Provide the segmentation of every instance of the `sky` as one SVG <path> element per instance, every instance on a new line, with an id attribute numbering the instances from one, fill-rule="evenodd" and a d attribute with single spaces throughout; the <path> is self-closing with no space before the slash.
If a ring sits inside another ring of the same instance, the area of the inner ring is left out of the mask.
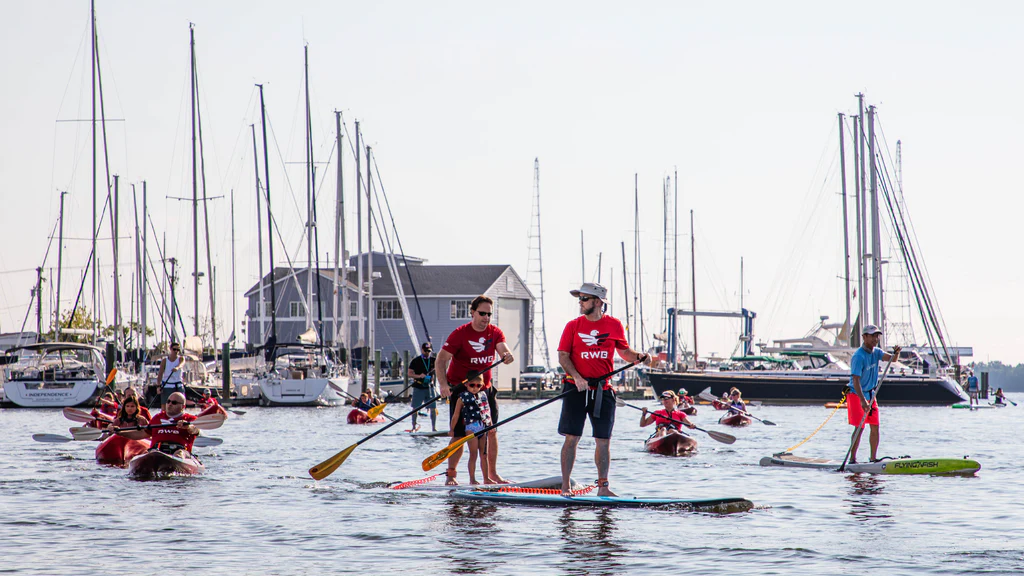
<path id="1" fill-rule="evenodd" d="M 194 22 L 208 194 L 211 236 L 222 336 L 231 332 L 232 230 L 235 238 L 236 318 L 241 327 L 244 291 L 258 279 L 251 123 L 259 127 L 258 82 L 264 85 L 270 131 L 270 184 L 283 242 L 274 248 L 304 262 L 303 213 L 305 209 L 303 47 L 308 45 L 314 155 L 318 165 L 320 253 L 333 253 L 334 110 L 342 111 L 349 136 L 357 119 L 373 151 L 405 251 L 435 264 L 509 264 L 526 276 L 535 158 L 539 159 L 548 339 L 552 348 L 577 307 L 567 292 L 581 282 L 581 235 L 587 280 L 596 280 L 600 254 L 602 282 L 613 290 L 612 314 L 622 317 L 622 241 L 633 297 L 634 174 L 636 179 L 646 335 L 659 332 L 663 257 L 663 181 L 678 172 L 679 303 L 690 307 L 689 211 L 693 210 L 697 308 L 736 311 L 740 297 L 740 259 L 744 259 L 743 306 L 756 312 L 755 340 L 802 336 L 824 315 L 841 322 L 844 307 L 842 230 L 837 113 L 855 113 L 857 92 L 875 107 L 891 154 L 901 141 L 904 195 L 951 343 L 974 347 L 976 360 L 1024 361 L 1015 328 L 1024 321 L 1017 299 L 1024 282 L 1013 252 L 1020 243 L 1018 158 L 1024 153 L 1021 74 L 1015 73 L 1024 42 L 1016 27 L 1024 10 L 1018 3 L 864 2 L 859 13 L 840 3 L 686 2 L 523 2 L 500 4 L 461 2 L 154 2 L 96 1 L 111 175 L 118 174 L 122 193 L 121 280 L 127 302 L 134 254 L 131 189 L 146 181 L 151 216 L 168 249 L 186 267 L 178 304 L 191 311 L 191 204 L 172 198 L 191 196 L 189 24 Z M 61 307 L 72 306 L 88 255 L 91 217 L 91 141 L 88 121 L 91 107 L 87 1 L 8 2 L 2 28 L 0 156 L 0 332 L 21 329 L 38 265 L 44 265 L 48 295 L 56 279 L 56 242 L 49 241 L 58 219 L 60 191 L 68 191 Z M 739 327 L 733 320 L 700 321 L 700 350 L 731 354 Z M 347 135 L 344 165 L 350 245 L 354 244 L 354 164 Z M 105 295 L 113 282 L 108 230 L 104 230 L 99 262 Z M 202 286 L 201 315 L 210 307 Z M 893 287 L 888 301 L 906 299 Z M 235 192 L 234 226 L 228 198 Z"/>

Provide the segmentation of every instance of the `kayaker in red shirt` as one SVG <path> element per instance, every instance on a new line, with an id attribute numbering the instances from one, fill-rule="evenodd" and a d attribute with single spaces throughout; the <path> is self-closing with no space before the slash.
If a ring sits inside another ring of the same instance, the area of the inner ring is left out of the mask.
<path id="1" fill-rule="evenodd" d="M 615 397 L 610 381 L 597 379 L 613 370 L 615 352 L 629 363 L 640 361 L 650 364 L 650 356 L 629 348 L 621 321 L 604 314 L 606 288 L 597 283 L 584 283 L 579 290 L 570 291 L 571 295 L 579 299 L 580 316 L 566 324 L 558 348 L 558 359 L 567 376 L 563 383 L 567 391 L 574 385 L 580 393 L 564 397 L 557 431 L 565 437 L 561 453 L 562 495 L 571 494 L 570 477 L 575 461 L 577 447 L 583 432 L 585 422 L 589 418 L 596 443 L 595 456 L 598 472 L 598 496 L 616 496 L 609 488 L 608 474 L 610 465 L 610 442 L 615 416 Z M 598 394 L 602 394 L 599 414 L 594 413 Z M 592 395 L 595 401 L 587 402 Z"/>
<path id="2" fill-rule="evenodd" d="M 134 398 L 139 408 L 139 412 L 147 421 L 151 419 L 152 415 L 150 411 L 136 389 L 134 387 L 130 387 L 125 390 L 124 397 L 127 401 L 128 398 Z"/>
<path id="3" fill-rule="evenodd" d="M 158 412 L 150 421 L 150 425 L 157 426 L 161 425 L 174 424 L 174 426 L 153 428 L 148 429 L 152 444 L 152 448 L 181 457 L 183 452 L 191 452 L 193 443 L 200 430 L 190 424 L 197 416 L 184 412 L 185 396 L 179 392 L 173 392 L 168 399 L 165 411 Z"/>
<path id="4" fill-rule="evenodd" d="M 218 400 L 212 395 L 212 390 L 208 388 L 204 390 L 202 399 L 197 406 L 201 410 L 197 416 L 200 416 L 219 413 L 227 416 L 227 411 L 220 405 Z"/>
<path id="5" fill-rule="evenodd" d="M 678 397 L 673 391 L 664 391 L 660 397 L 663 408 L 649 414 L 647 408 L 644 408 L 641 416 L 640 427 L 646 427 L 653 423 L 657 425 L 655 435 L 657 437 L 663 436 L 671 430 L 680 431 L 680 425 L 668 419 L 678 420 L 690 429 L 694 429 L 695 425 L 690 422 L 684 412 L 677 410 L 678 402 Z"/>
<path id="6" fill-rule="evenodd" d="M 500 357 L 505 364 L 510 364 L 515 360 L 506 343 L 504 334 L 498 327 L 491 324 L 494 300 L 482 294 L 470 303 L 471 321 L 455 329 L 447 338 L 435 361 L 435 375 L 439 384 L 440 395 L 449 400 L 450 414 L 454 412 L 455 404 L 459 396 L 466 388 L 461 384 L 470 374 L 484 370 Z M 497 433 L 488 433 L 486 450 L 490 477 L 484 477 L 484 483 L 507 483 L 495 470 L 498 451 Z M 490 372 L 483 373 L 484 380 L 483 389 L 487 394 L 491 416 L 494 423 L 499 420 L 498 406 Z M 448 459 L 447 480 L 446 485 L 458 485 L 455 479 L 457 465 L 463 451 L 461 447 Z M 451 443 L 466 435 L 465 429 L 461 422 L 453 431 Z M 450 383 L 454 383 L 455 389 L 450 389 Z"/>

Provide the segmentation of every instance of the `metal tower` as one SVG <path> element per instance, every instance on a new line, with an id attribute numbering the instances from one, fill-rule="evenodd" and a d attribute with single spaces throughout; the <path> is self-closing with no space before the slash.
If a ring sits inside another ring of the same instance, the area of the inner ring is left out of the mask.
<path id="1" fill-rule="evenodd" d="M 530 363 L 536 363 L 538 358 L 543 359 L 544 366 L 551 367 L 546 330 L 544 306 L 543 268 L 542 263 L 540 198 L 539 179 L 539 160 L 535 157 L 534 168 L 534 190 L 532 207 L 531 222 L 528 235 L 529 239 L 529 246 L 526 279 L 527 286 L 538 299 L 540 307 L 540 319 L 538 324 L 536 317 L 536 309 L 535 304 L 530 317 L 531 351 Z"/>

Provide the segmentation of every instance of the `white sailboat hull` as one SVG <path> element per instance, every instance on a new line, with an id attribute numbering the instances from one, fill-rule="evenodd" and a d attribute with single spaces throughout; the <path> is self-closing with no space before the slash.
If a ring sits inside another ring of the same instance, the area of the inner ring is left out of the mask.
<path id="1" fill-rule="evenodd" d="M 73 407 L 86 404 L 96 396 L 99 385 L 96 381 L 81 380 L 77 381 L 60 381 L 52 382 L 30 381 L 10 381 L 3 384 L 4 401 L 24 408 L 52 408 Z"/>
<path id="2" fill-rule="evenodd" d="M 329 380 L 324 378 L 294 379 L 269 378 L 259 381 L 259 391 L 261 395 L 261 403 L 265 406 L 339 406 L 344 404 L 345 398 L 331 386 Z"/>

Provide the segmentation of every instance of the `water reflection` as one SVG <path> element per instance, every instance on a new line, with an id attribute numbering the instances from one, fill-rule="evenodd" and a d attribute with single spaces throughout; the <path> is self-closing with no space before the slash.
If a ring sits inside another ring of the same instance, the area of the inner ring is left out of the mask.
<path id="1" fill-rule="evenodd" d="M 849 514 L 861 521 L 867 521 L 890 518 L 891 516 L 888 512 L 888 504 L 877 500 L 884 493 L 885 485 L 884 481 L 875 475 L 867 474 L 850 474 L 845 477 L 851 484 L 850 496 L 843 501 L 850 503 Z"/>
<path id="2" fill-rule="evenodd" d="M 626 570 L 619 559 L 629 552 L 618 543 L 616 537 L 616 519 L 613 511 L 606 508 L 594 510 L 589 509 L 565 508 L 557 521 L 563 543 L 561 547 L 562 560 L 559 564 L 564 573 L 585 574 L 621 574 Z"/>
<path id="3" fill-rule="evenodd" d="M 484 574 L 502 565 L 501 560 L 493 556 L 482 561 L 480 552 L 496 544 L 494 540 L 496 527 L 495 517 L 498 511 L 497 507 L 489 504 L 460 502 L 449 502 L 445 510 L 445 517 L 449 529 L 439 540 L 443 552 L 439 557 L 446 561 L 452 574 Z"/>

